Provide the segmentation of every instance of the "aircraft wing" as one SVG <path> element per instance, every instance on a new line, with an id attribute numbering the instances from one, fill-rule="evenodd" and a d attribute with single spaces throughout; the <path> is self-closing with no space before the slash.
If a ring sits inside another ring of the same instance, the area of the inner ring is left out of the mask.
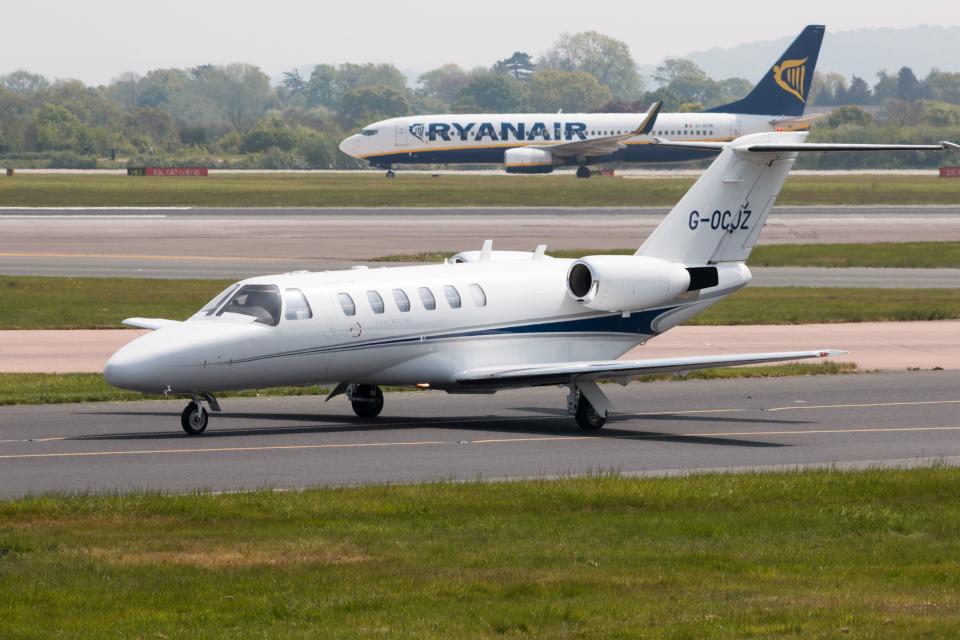
<path id="1" fill-rule="evenodd" d="M 638 136 L 649 134 L 662 107 L 662 101 L 657 101 L 651 106 L 642 122 L 635 130 L 622 134 L 569 142 L 565 142 L 552 145 L 538 145 L 527 147 L 548 151 L 556 157 L 602 156 L 613 153 L 626 147 L 625 141 Z"/>
<path id="2" fill-rule="evenodd" d="M 157 318 L 144 318 L 136 317 L 123 320 L 121 324 L 136 328 L 153 330 L 181 323 L 180 321 Z"/>
<path id="3" fill-rule="evenodd" d="M 721 355 L 639 360 L 617 360 L 558 363 L 524 366 L 487 367 L 463 371 L 455 376 L 456 382 L 465 386 L 511 387 L 564 384 L 574 381 L 594 381 L 602 379 L 614 379 L 624 382 L 631 378 L 649 374 L 679 372 L 702 369 L 788 361 L 844 355 L 847 351 L 824 349 L 824 350 Z"/>
<path id="4" fill-rule="evenodd" d="M 728 147 L 739 153 L 766 153 L 811 151 L 818 152 L 848 152 L 891 151 L 960 151 L 960 145 L 945 141 L 934 144 L 859 144 L 837 143 L 776 143 L 738 144 L 737 140 L 730 142 L 721 142 L 673 141 L 655 137 L 651 144 L 672 147 L 720 151 Z"/>
<path id="5" fill-rule="evenodd" d="M 828 112 L 818 113 L 792 117 L 787 117 L 771 120 L 769 124 L 787 131 L 803 130 L 808 128 L 813 123 L 821 119 L 828 117 L 832 112 Z"/>

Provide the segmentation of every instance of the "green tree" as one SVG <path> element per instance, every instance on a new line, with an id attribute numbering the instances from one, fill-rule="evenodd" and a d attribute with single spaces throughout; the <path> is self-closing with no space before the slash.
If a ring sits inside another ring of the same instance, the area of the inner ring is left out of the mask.
<path id="1" fill-rule="evenodd" d="M 49 81 L 41 75 L 31 73 L 24 70 L 18 70 L 0 77 L 0 86 L 14 93 L 21 94 L 35 93 L 46 89 L 49 85 Z"/>
<path id="2" fill-rule="evenodd" d="M 901 100 L 914 100 L 921 97 L 922 88 L 912 69 L 905 66 L 899 70 L 896 82 L 896 97 Z"/>
<path id="3" fill-rule="evenodd" d="M 329 109 L 335 109 L 340 95 L 337 85 L 337 69 L 331 65 L 323 64 L 314 67 L 305 87 L 305 92 L 308 106 L 322 106 Z"/>
<path id="4" fill-rule="evenodd" d="M 391 117 L 410 115 L 410 105 L 406 93 L 393 87 L 379 86 L 365 86 L 345 92 L 341 99 L 341 116 L 347 129 L 352 129 L 368 123 Z"/>
<path id="5" fill-rule="evenodd" d="M 874 123 L 873 117 L 859 106 L 846 105 L 832 111 L 829 117 L 824 120 L 823 125 L 830 128 L 836 128 L 844 125 L 867 126 Z"/>
<path id="6" fill-rule="evenodd" d="M 468 106 L 487 112 L 501 113 L 517 111 L 522 109 L 524 105 L 524 98 L 518 82 L 509 76 L 492 74 L 486 74 L 475 78 L 459 92 L 458 101 L 459 106 Z"/>
<path id="7" fill-rule="evenodd" d="M 960 73 L 954 73 L 942 72 L 938 70 L 932 70 L 928 76 L 925 83 L 930 87 L 931 93 L 931 97 L 936 100 L 947 102 L 955 104 L 960 104 Z"/>
<path id="8" fill-rule="evenodd" d="M 536 68 L 531 56 L 525 52 L 515 51 L 510 57 L 496 62 L 493 68 L 494 73 L 508 74 L 519 80 L 526 80 L 533 74 Z"/>
<path id="9" fill-rule="evenodd" d="M 425 96 L 436 98 L 448 104 L 456 100 L 460 92 L 470 81 L 470 75 L 456 64 L 447 64 L 422 74 L 417 80 L 421 88 L 417 91 Z"/>
<path id="10" fill-rule="evenodd" d="M 847 100 L 850 104 L 857 105 L 865 105 L 870 103 L 872 99 L 871 91 L 867 82 L 861 77 L 854 75 L 852 78 L 849 90 L 847 94 Z"/>
<path id="11" fill-rule="evenodd" d="M 705 81 L 709 79 L 706 73 L 697 65 L 693 61 L 682 58 L 667 58 L 657 67 L 654 75 L 654 79 L 660 86 L 666 86 L 679 79 L 688 79 L 700 81 Z"/>
<path id="12" fill-rule="evenodd" d="M 370 63 L 362 64 L 346 63 L 339 66 L 336 73 L 336 82 L 339 92 L 343 94 L 358 88 L 368 86 L 382 86 L 392 88 L 403 93 L 407 88 L 407 79 L 393 64 L 376 64 Z"/>
<path id="13" fill-rule="evenodd" d="M 582 112 L 591 111 L 612 100 L 612 95 L 608 87 L 601 85 L 594 76 L 583 72 L 567 72 L 548 69 L 538 71 L 531 76 L 526 91 L 528 104 L 537 111 L 552 112 L 561 109 L 566 112 Z"/>
<path id="14" fill-rule="evenodd" d="M 544 54 L 538 62 L 539 68 L 566 71 L 579 71 L 592 74 L 602 84 L 608 87 L 616 99 L 637 99 L 642 91 L 642 82 L 627 45 L 623 42 L 593 31 L 574 34 L 563 34 L 551 49 Z"/>
<path id="15" fill-rule="evenodd" d="M 284 151 L 291 151 L 297 143 L 298 134 L 294 129 L 286 124 L 283 119 L 275 117 L 269 117 L 260 120 L 256 125 L 244 135 L 240 150 L 247 153 L 264 151 L 271 148 L 278 148 Z"/>
<path id="16" fill-rule="evenodd" d="M 176 128 L 169 113 L 161 109 L 153 107 L 135 109 L 123 116 L 123 129 L 127 138 L 139 143 L 140 152 L 151 146 L 157 147 L 164 146 L 171 136 L 176 133 Z"/>
<path id="17" fill-rule="evenodd" d="M 251 128 L 266 110 L 270 93 L 270 78 L 256 66 L 238 63 L 228 65 L 203 69 L 198 76 L 198 80 L 204 84 L 208 97 L 213 100 L 224 117 L 236 132 L 242 135 Z"/>
<path id="18" fill-rule="evenodd" d="M 32 121 L 37 148 L 41 151 L 60 150 L 81 150 L 81 141 L 85 136 L 82 123 L 73 113 L 61 106 L 49 103 L 41 106 L 33 114 Z"/>

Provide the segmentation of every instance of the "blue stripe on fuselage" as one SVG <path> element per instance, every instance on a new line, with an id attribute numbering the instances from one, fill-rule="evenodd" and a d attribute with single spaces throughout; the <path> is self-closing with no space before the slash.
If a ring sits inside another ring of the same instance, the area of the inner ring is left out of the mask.
<path id="1" fill-rule="evenodd" d="M 503 164 L 506 147 L 500 146 L 487 148 L 427 150 L 388 154 L 366 158 L 373 166 L 383 166 L 401 164 Z M 719 152 L 645 144 L 634 144 L 607 156 L 589 156 L 589 163 L 625 162 L 650 163 L 691 161 L 714 157 Z M 560 163 L 577 166 L 576 158 L 557 158 Z"/>

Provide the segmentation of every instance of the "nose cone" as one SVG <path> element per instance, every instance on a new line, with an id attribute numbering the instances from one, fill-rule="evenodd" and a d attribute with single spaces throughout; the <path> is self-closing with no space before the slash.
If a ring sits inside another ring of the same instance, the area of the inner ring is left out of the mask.
<path id="1" fill-rule="evenodd" d="M 339 148 L 342 152 L 356 158 L 360 158 L 359 152 L 361 134 L 355 134 L 346 138 L 340 143 Z"/>
<path id="2" fill-rule="evenodd" d="M 161 329 L 149 334 L 144 335 L 121 348 L 107 362 L 104 369 L 104 376 L 108 384 L 120 388 L 151 393 L 163 392 L 164 387 L 155 379 L 161 364 L 163 354 L 162 341 L 158 340 L 158 334 L 165 329 Z"/>

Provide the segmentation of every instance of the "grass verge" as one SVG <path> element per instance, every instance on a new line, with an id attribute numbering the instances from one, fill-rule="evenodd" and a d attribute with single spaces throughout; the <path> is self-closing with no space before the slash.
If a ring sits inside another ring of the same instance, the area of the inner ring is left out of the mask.
<path id="1" fill-rule="evenodd" d="M 431 176 L 401 173 L 395 180 L 385 180 L 380 172 L 365 173 L 261 174 L 224 174 L 201 178 L 138 178 L 110 175 L 26 175 L 0 179 L 0 201 L 6 206 L 105 206 L 330 207 L 395 206 L 400 201 L 406 206 L 442 207 L 457 206 L 661 206 L 674 205 L 692 184 L 693 178 L 620 179 L 599 176 L 588 181 L 565 175 L 532 177 L 457 175 Z M 956 186 L 935 176 L 864 176 L 792 176 L 777 199 L 780 205 L 859 204 L 957 204 Z"/>
<path id="2" fill-rule="evenodd" d="M 102 375 L 95 373 L 52 374 L 48 373 L 0 373 L 0 405 L 24 405 L 144 400 L 152 398 L 143 394 L 114 388 L 107 384 Z M 716 379 L 848 374 L 857 372 L 856 364 L 843 362 L 818 362 L 760 366 L 756 367 L 712 369 L 690 372 L 685 379 Z M 329 389 L 316 386 L 303 387 L 285 387 L 253 391 L 218 394 L 218 398 L 243 397 L 319 395 L 328 395 Z M 676 379 L 674 375 L 654 375 L 641 378 L 642 382 Z M 413 391 L 413 388 L 390 388 L 385 391 Z"/>
<path id="3" fill-rule="evenodd" d="M 4 638 L 85 637 L 324 638 L 780 638 L 895 637 L 956 638 L 960 633 L 960 512 L 956 499 L 960 469 L 934 467 L 912 470 L 711 475 L 661 479 L 628 479 L 613 474 L 555 481 L 433 484 L 211 495 L 44 496 L 0 503 L 0 615 Z"/>
<path id="4" fill-rule="evenodd" d="M 132 316 L 186 319 L 230 283 L 222 280 L 162 280 L 127 278 L 59 278 L 24 276 L 0 276 L 0 329 L 96 329 L 119 328 L 121 320 Z M 943 320 L 960 318 L 960 289 L 911 289 L 771 287 L 748 287 L 691 320 L 686 324 L 730 325 L 753 324 L 792 324 L 888 321 Z"/>
<path id="5" fill-rule="evenodd" d="M 831 244 L 799 245 L 767 245 L 754 247 L 748 265 L 768 267 L 831 267 L 836 268 L 855 267 L 900 268 L 960 268 L 960 242 L 915 242 L 907 243 Z M 426 252 L 406 254 L 393 254 L 374 258 L 370 261 L 389 262 L 440 262 L 458 253 L 452 252 Z M 576 249 L 549 251 L 550 255 L 557 258 L 578 258 L 588 255 L 631 255 L 637 250 L 632 248 L 611 249 Z"/>

